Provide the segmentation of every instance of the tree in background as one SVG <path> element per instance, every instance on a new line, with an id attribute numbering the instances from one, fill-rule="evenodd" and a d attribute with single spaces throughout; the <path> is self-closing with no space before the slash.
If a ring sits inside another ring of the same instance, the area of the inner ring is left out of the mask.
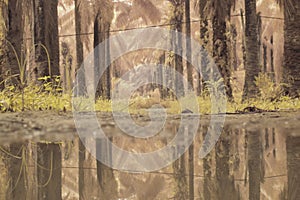
<path id="1" fill-rule="evenodd" d="M 185 0 L 185 18 L 186 24 L 185 22 L 186 36 L 186 55 L 187 63 L 186 61 L 187 69 L 187 76 L 188 82 L 191 86 L 191 90 L 192 89 L 194 88 L 193 79 L 193 66 L 188 62 L 192 60 L 191 39 L 191 32 L 190 7 L 190 0 Z"/>
<path id="2" fill-rule="evenodd" d="M 172 40 L 174 47 L 173 45 L 174 51 L 178 53 L 175 56 L 175 70 L 176 70 L 178 74 L 182 74 L 183 76 L 183 62 L 182 58 L 183 54 L 182 55 L 183 51 L 182 47 L 183 43 L 180 33 L 182 33 L 182 28 L 184 9 L 184 1 L 182 0 L 169 0 L 172 5 L 172 15 L 170 21 L 172 31 L 173 29 L 176 33 L 174 37 L 173 34 L 171 40 Z M 181 77 L 175 75 L 175 85 L 177 97 L 181 97 L 184 96 L 184 88 L 183 81 Z"/>
<path id="3" fill-rule="evenodd" d="M 33 70 L 36 79 L 41 77 L 50 76 L 52 77 L 59 74 L 59 50 L 58 27 L 58 14 L 57 12 L 58 0 L 47 1 L 39 0 L 34 0 L 34 34 L 35 56 L 35 66 Z"/>
<path id="4" fill-rule="evenodd" d="M 300 89 L 300 33 L 299 35 L 300 29 L 300 0 L 277 0 L 280 6 L 284 11 L 284 51 L 283 74 L 283 78 L 282 82 L 286 84 L 284 88 L 285 93 L 293 97 L 299 97 Z"/>
<path id="5" fill-rule="evenodd" d="M 245 46 L 246 58 L 245 65 L 245 81 L 243 95 L 243 100 L 256 97 L 258 93 L 258 88 L 255 83 L 255 77 L 258 77 L 260 70 L 259 64 L 259 60 L 258 27 L 258 20 L 256 10 L 256 0 L 245 0 L 245 14 L 246 18 L 245 23 Z"/>
<path id="6" fill-rule="evenodd" d="M 113 18 L 113 6 L 111 2 L 107 0 L 97 0 L 95 3 L 95 10 L 94 33 L 94 46 L 95 74 L 95 83 L 99 83 L 95 85 L 96 93 L 96 97 L 101 97 L 106 99 L 110 99 L 111 81 L 110 71 L 110 67 L 105 69 L 105 65 L 109 65 L 110 61 L 109 43 L 107 39 L 109 38 L 110 32 L 110 25 Z M 104 42 L 104 49 L 100 48 L 96 48 L 100 43 Z M 101 77 L 98 76 L 102 73 Z"/>
<path id="7" fill-rule="evenodd" d="M 23 37 L 23 31 L 22 26 L 23 28 L 22 17 L 22 5 L 20 1 L 16 0 L 8 0 L 10 1 L 1 0 L 1 17 L 0 21 L 1 31 L 1 46 L 0 59 L 1 64 L 2 78 L 6 80 L 5 83 L 17 85 L 18 83 L 20 71 L 19 67 L 20 67 Z"/>
<path id="8" fill-rule="evenodd" d="M 1 0 L 0 3 L 0 89 L 1 91 L 4 87 L 3 80 L 3 71 L 4 71 L 3 67 L 5 63 L 6 53 L 5 48 L 6 50 L 6 43 L 5 39 L 6 35 L 6 22 L 5 24 L 7 17 L 6 18 L 7 8 L 7 3 L 3 0 Z"/>
<path id="9" fill-rule="evenodd" d="M 229 19 L 230 21 L 231 0 L 222 1 L 214 0 L 209 0 L 206 6 L 206 10 L 209 12 L 212 19 L 212 23 L 213 35 L 212 39 L 213 47 L 213 56 L 217 67 L 221 75 L 224 80 L 224 84 L 226 87 L 226 95 L 229 100 L 233 100 L 232 89 L 230 82 L 231 72 L 229 62 L 229 56 L 227 44 L 227 38 L 226 34 L 227 30 L 226 23 Z"/>
<path id="10" fill-rule="evenodd" d="M 208 51 L 209 36 L 208 29 L 208 24 L 207 15 L 205 14 L 205 10 L 207 2 L 207 0 L 201 0 L 197 1 L 199 11 L 200 21 L 200 39 L 202 48 L 204 51 Z M 204 67 L 208 65 L 208 61 L 207 54 L 204 54 L 206 53 L 202 51 L 201 60 L 201 67 Z M 200 95 L 201 91 L 205 88 L 202 87 L 203 84 L 201 82 L 202 77 L 201 76 L 199 72 L 198 74 L 198 82 L 197 95 Z M 204 80 L 208 80 L 208 78 L 204 78 Z M 202 74 L 205 75 L 205 74 L 206 73 Z"/>
<path id="11" fill-rule="evenodd" d="M 76 42 L 76 56 L 77 60 L 76 64 L 75 73 L 76 75 L 83 62 L 84 53 L 83 46 L 83 39 L 81 33 L 82 33 L 82 29 L 84 29 L 83 23 L 84 19 L 88 18 L 85 14 L 85 13 L 89 13 L 84 9 L 88 6 L 84 4 L 86 3 L 86 1 L 80 0 L 75 0 L 75 22 Z M 86 92 L 86 85 L 85 76 L 83 75 L 75 78 L 80 79 L 80 83 L 81 88 L 74 87 L 77 89 L 75 93 L 79 96 L 83 96 Z M 84 67 L 82 67 L 81 70 L 84 70 Z M 83 17 L 83 21 L 82 19 Z"/>

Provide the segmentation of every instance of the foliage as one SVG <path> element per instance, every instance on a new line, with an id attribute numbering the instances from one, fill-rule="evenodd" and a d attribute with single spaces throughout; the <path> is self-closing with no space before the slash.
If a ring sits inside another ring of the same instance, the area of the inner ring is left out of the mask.
<path id="1" fill-rule="evenodd" d="M 59 76 L 50 82 L 50 76 L 39 78 L 42 83 L 41 85 L 35 85 L 31 84 L 22 88 L 11 86 L 7 86 L 4 90 L 0 91 L 0 112 L 16 112 L 30 110 L 37 111 L 44 110 L 67 111 L 72 111 L 72 100 L 73 102 L 73 109 L 83 111 L 90 111 L 94 110 L 102 112 L 110 112 L 115 111 L 126 112 L 127 107 L 131 114 L 147 114 L 147 110 L 158 103 L 165 108 L 167 113 L 172 114 L 179 114 L 188 107 L 191 110 L 198 110 L 195 108 L 190 108 L 190 104 L 194 104 L 188 99 L 191 97 L 184 97 L 178 100 L 174 100 L 171 96 L 165 99 L 157 98 L 155 95 L 146 97 L 138 96 L 132 97 L 129 102 L 121 101 L 115 104 L 115 108 L 112 108 L 112 101 L 104 99 L 97 99 L 96 102 L 90 98 L 80 97 L 72 98 L 71 94 L 64 94 L 62 91 L 60 78 Z M 276 111 L 295 110 L 300 109 L 300 100 L 281 95 L 280 87 L 273 83 L 270 77 L 264 74 L 260 74 L 256 79 L 255 83 L 260 89 L 261 97 L 242 102 L 242 100 L 237 98 L 235 102 L 227 102 L 226 111 L 228 113 L 241 113 L 246 107 L 256 107 L 265 111 Z M 201 96 L 197 97 L 199 108 L 199 113 L 204 114 L 215 114 L 225 112 L 219 110 L 219 107 L 212 106 L 212 102 L 216 102 L 215 98 L 219 98 L 214 93 L 218 90 L 223 89 L 223 85 L 218 80 L 214 83 L 206 82 L 206 89 Z"/>
<path id="2" fill-rule="evenodd" d="M 60 85 L 60 78 L 58 77 L 52 82 L 47 81 L 51 77 L 43 77 L 38 80 L 43 81 L 43 85 L 30 85 L 23 88 L 19 88 L 14 86 L 9 86 L 5 87 L 5 89 L 0 92 L 0 109 L 2 112 L 9 111 L 15 112 L 25 110 L 70 110 L 71 106 L 70 101 L 70 94 L 63 94 Z"/>
<path id="3" fill-rule="evenodd" d="M 280 96 L 281 92 L 281 87 L 280 85 L 276 85 L 272 80 L 270 76 L 265 73 L 261 73 L 257 76 L 259 77 L 255 77 L 255 85 L 259 88 L 260 96 L 263 100 L 270 100 L 275 99 Z"/>

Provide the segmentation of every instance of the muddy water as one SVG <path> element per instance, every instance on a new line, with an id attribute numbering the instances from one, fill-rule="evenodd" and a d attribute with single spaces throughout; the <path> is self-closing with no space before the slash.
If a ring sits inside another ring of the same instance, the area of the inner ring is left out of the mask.
<path id="1" fill-rule="evenodd" d="M 0 174 L 0 199 L 27 199 L 32 200 L 39 199 L 75 199 L 134 200 L 173 199 L 184 200 L 201 199 L 210 200 L 261 199 L 296 200 L 300 199 L 300 126 L 299 122 L 300 113 L 269 113 L 238 115 L 227 115 L 222 133 L 216 145 L 204 159 L 200 159 L 198 154 L 208 130 L 210 116 L 204 116 L 200 121 L 197 132 L 192 144 L 182 156 L 174 162 L 160 170 L 146 173 L 136 173 L 113 170 L 95 159 L 83 144 L 87 144 L 100 154 L 103 149 L 107 147 L 103 138 L 86 137 L 81 140 L 77 137 L 73 119 L 71 113 L 16 113 L 0 115 Z M 161 132 L 152 138 L 146 140 L 125 136 L 115 125 L 110 114 L 98 114 L 98 119 L 106 134 L 114 144 L 125 150 L 133 152 L 151 152 L 163 147 L 171 141 L 179 127 L 180 116 L 170 116 Z M 135 121 L 142 125 L 149 121 L 148 117 L 136 116 Z M 114 159 L 113 151 L 106 159 Z M 183 142 L 173 148 L 182 148 Z"/>

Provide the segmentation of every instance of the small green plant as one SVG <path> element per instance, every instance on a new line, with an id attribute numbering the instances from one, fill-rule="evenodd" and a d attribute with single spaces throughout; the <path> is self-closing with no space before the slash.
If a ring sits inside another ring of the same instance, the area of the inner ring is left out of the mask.
<path id="1" fill-rule="evenodd" d="M 255 85 L 259 88 L 260 96 L 263 100 L 274 100 L 280 97 L 282 92 L 281 89 L 281 85 L 274 83 L 274 82 L 268 74 L 264 73 L 260 73 L 255 79 Z"/>

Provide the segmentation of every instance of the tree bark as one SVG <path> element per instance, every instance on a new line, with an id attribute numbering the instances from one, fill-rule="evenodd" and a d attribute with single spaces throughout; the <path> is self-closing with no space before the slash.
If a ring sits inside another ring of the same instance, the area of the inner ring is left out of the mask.
<path id="1" fill-rule="evenodd" d="M 201 69 L 198 69 L 197 75 L 197 95 L 200 95 L 202 90 L 203 92 L 205 89 L 205 81 L 208 81 L 208 72 L 207 67 L 209 62 L 208 59 L 208 53 L 207 55 L 208 49 L 209 38 L 208 25 L 208 21 L 207 17 L 204 12 L 205 12 L 205 8 L 207 4 L 207 0 L 199 0 L 200 29 L 200 37 L 201 45 L 203 50 L 201 52 Z M 204 73 L 202 73 L 203 77 L 201 77 L 201 74 L 199 70 L 200 70 Z"/>
<path id="2" fill-rule="evenodd" d="M 1 50 L 0 54 L 1 64 L 1 72 L 2 78 L 6 80 L 5 83 L 12 85 L 19 85 L 20 75 L 19 77 L 20 72 L 18 59 L 21 59 L 22 46 L 23 36 L 23 32 L 22 13 L 23 11 L 21 2 L 17 0 L 11 0 L 6 3 L 5 1 L 1 1 L 1 37 Z"/>
<path id="3" fill-rule="evenodd" d="M 259 75 L 260 70 L 259 63 L 259 57 L 258 34 L 258 21 L 256 11 L 256 0 L 245 0 L 245 10 L 246 20 L 245 25 L 246 23 L 245 30 L 245 47 L 246 51 L 245 74 L 245 81 L 243 93 L 243 100 L 254 98 L 258 95 L 258 89 L 254 82 L 255 82 L 255 78 Z"/>
<path id="4" fill-rule="evenodd" d="M 36 65 L 33 71 L 36 79 L 47 76 L 51 77 L 59 75 L 59 50 L 58 27 L 58 15 L 57 10 L 58 0 L 48 1 L 38 0 L 34 0 L 34 34 L 35 56 L 35 61 Z M 42 47 L 43 44 L 47 50 Z M 49 59 L 47 55 L 47 51 L 49 55 Z M 48 63 L 48 62 L 50 62 L 50 67 Z"/>
<path id="5" fill-rule="evenodd" d="M 194 86 L 193 79 L 193 67 L 190 62 L 191 62 L 192 58 L 191 40 L 191 30 L 190 13 L 190 0 L 185 0 L 185 16 L 186 24 L 185 22 L 186 28 L 186 55 L 187 63 L 186 61 L 187 71 L 187 75 L 188 83 L 190 84 L 191 88 L 189 88 L 189 89 L 193 90 Z"/>
<path id="6" fill-rule="evenodd" d="M 181 0 L 176 0 L 175 3 L 174 13 L 175 23 L 176 39 L 175 46 L 175 50 L 177 53 L 175 56 L 175 70 L 176 70 L 178 74 L 176 75 L 175 76 L 175 85 L 177 98 L 184 96 L 184 87 L 182 78 L 183 74 L 183 58 L 182 60 L 183 53 L 182 55 L 183 50 L 182 47 L 183 43 L 181 35 L 182 33 L 183 10 L 183 1 Z"/>
<path id="7" fill-rule="evenodd" d="M 83 26 L 82 23 L 81 19 L 82 15 L 82 7 L 83 1 L 81 0 L 75 0 L 75 21 L 76 41 L 76 56 L 77 60 L 75 72 L 76 77 L 75 92 L 74 92 L 76 96 L 83 96 L 85 95 L 87 91 L 85 77 L 85 71 L 83 63 L 84 59 L 83 58 L 84 51 L 83 53 L 83 45 L 81 33 L 82 27 Z M 79 68 L 81 71 L 78 76 L 78 72 Z"/>
<path id="8" fill-rule="evenodd" d="M 7 58 L 6 55 L 6 40 L 5 42 L 6 34 L 6 26 L 5 26 L 7 18 L 7 3 L 3 0 L 1 0 L 0 3 L 0 23 L 1 21 L 0 28 L 0 89 L 1 91 L 4 87 L 4 82 L 3 84 L 4 76 L 4 66 Z"/>
<path id="9" fill-rule="evenodd" d="M 110 76 L 108 75 L 109 71 L 109 69 L 105 67 L 107 63 L 108 56 L 107 47 L 107 41 L 105 41 L 107 36 L 107 32 L 109 29 L 109 25 L 104 22 L 103 21 L 102 16 L 98 14 L 95 19 L 94 28 L 94 59 L 95 69 L 94 67 L 95 75 L 95 80 L 96 97 L 101 97 L 105 99 L 109 99 L 110 98 L 108 84 Z M 101 48 L 99 45 L 103 42 L 105 42 L 104 43 Z"/>
<path id="10" fill-rule="evenodd" d="M 296 0 L 293 3 L 293 8 L 289 9 L 291 6 L 287 4 L 291 1 L 284 1 L 284 19 L 285 17 L 284 26 L 284 53 L 283 74 L 283 83 L 288 84 L 284 87 L 285 93 L 293 97 L 299 97 L 300 89 L 300 33 L 299 35 L 300 29 L 300 1 Z"/>
<path id="11" fill-rule="evenodd" d="M 226 91 L 226 95 L 229 100 L 233 100 L 232 89 L 230 82 L 231 72 L 229 64 L 228 53 L 227 41 L 226 32 L 226 23 L 225 19 L 215 14 L 213 17 L 213 22 L 212 20 L 213 26 L 213 56 L 215 60 L 215 63 L 221 75 L 224 80 L 224 84 L 226 88 L 225 91 Z M 218 77 L 213 77 L 216 78 L 220 78 Z"/>

